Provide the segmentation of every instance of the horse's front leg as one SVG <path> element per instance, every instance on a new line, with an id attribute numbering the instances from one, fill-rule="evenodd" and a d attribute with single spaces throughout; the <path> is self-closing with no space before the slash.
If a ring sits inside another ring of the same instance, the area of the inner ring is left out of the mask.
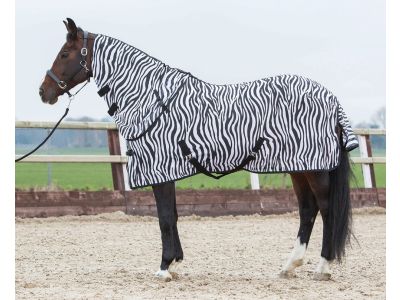
<path id="1" fill-rule="evenodd" d="M 171 182 L 158 185 L 152 187 L 156 202 L 162 241 L 162 259 L 160 269 L 156 274 L 156 276 L 168 281 L 172 279 L 172 275 L 169 271 L 170 266 L 182 261 L 183 257 L 183 253 L 180 242 L 177 227 L 177 221 L 178 217 L 176 209 L 176 203 L 175 186 L 174 182 Z"/>

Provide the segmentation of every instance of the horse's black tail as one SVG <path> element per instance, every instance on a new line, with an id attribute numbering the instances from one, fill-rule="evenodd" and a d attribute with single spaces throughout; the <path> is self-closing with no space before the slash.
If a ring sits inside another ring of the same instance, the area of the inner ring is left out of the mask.
<path id="1" fill-rule="evenodd" d="M 331 230 L 331 250 L 330 248 L 331 259 L 337 259 L 340 263 L 345 253 L 345 249 L 346 245 L 350 240 L 352 233 L 351 226 L 352 228 L 352 217 L 350 197 L 350 177 L 352 173 L 350 165 L 348 152 L 342 148 L 340 163 L 338 167 L 329 173 L 330 175 L 329 202 L 329 222 Z"/>

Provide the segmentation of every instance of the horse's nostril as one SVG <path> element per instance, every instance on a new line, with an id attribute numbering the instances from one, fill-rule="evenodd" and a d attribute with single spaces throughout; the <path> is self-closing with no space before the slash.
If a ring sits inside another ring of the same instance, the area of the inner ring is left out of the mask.
<path id="1" fill-rule="evenodd" d="M 39 88 L 39 95 L 42 96 L 43 96 L 44 92 L 44 89 L 43 88 Z"/>

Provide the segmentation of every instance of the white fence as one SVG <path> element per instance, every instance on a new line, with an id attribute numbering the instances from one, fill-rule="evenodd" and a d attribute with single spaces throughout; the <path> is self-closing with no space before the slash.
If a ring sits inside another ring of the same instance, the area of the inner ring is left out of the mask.
<path id="1" fill-rule="evenodd" d="M 114 189 L 119 190 L 127 189 L 126 182 L 127 182 L 125 168 L 121 168 L 127 161 L 127 157 L 120 153 L 125 153 L 125 149 L 124 139 L 119 137 L 116 125 L 110 122 L 65 122 L 60 124 L 58 128 L 63 129 L 100 130 L 107 130 L 110 153 L 110 155 L 31 155 L 20 162 L 51 163 L 51 162 L 58 163 L 111 163 L 113 175 Z M 360 157 L 351 157 L 352 161 L 356 164 L 362 164 L 362 169 L 365 188 L 376 187 L 374 167 L 374 164 L 386 164 L 386 157 L 378 157 L 372 156 L 371 135 L 386 135 L 385 129 L 355 129 L 354 131 L 358 136 L 360 144 Z M 16 121 L 15 128 L 41 128 L 46 129 L 55 127 L 55 122 L 40 122 Z M 250 176 L 252 189 L 259 189 L 260 187 L 258 174 L 250 173 Z M 16 155 L 16 158 L 21 157 L 21 155 Z"/>

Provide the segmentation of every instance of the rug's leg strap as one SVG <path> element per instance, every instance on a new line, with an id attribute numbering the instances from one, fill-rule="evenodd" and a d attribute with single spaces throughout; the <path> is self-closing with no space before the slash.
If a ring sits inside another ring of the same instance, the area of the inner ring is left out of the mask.
<path id="1" fill-rule="evenodd" d="M 226 172 L 220 173 L 220 175 L 215 175 L 210 172 L 198 161 L 196 157 L 194 157 L 185 141 L 184 140 L 178 141 L 178 145 L 179 145 L 184 156 L 188 161 L 190 163 L 197 169 L 197 171 L 202 173 L 205 175 L 215 179 L 219 179 L 227 175 L 238 171 L 244 168 L 248 163 L 256 158 L 256 154 L 260 149 L 265 139 L 260 137 L 257 141 L 251 152 L 238 166 L 231 170 Z"/>

